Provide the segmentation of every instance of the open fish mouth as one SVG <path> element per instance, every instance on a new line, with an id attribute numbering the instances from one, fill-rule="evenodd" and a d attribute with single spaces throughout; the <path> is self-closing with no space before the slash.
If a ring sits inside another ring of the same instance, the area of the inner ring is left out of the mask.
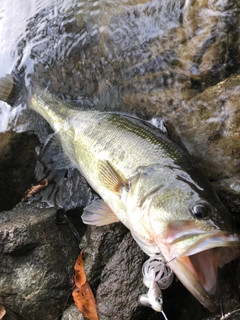
<path id="1" fill-rule="evenodd" d="M 213 312 L 218 308 L 218 268 L 223 266 L 240 255 L 240 238 L 236 235 L 231 235 L 225 232 L 219 231 L 210 232 L 189 233 L 173 240 L 170 244 L 168 258 L 170 258 L 169 265 L 182 283 L 206 308 Z M 192 245 L 186 246 L 188 245 L 185 245 L 191 241 Z"/>

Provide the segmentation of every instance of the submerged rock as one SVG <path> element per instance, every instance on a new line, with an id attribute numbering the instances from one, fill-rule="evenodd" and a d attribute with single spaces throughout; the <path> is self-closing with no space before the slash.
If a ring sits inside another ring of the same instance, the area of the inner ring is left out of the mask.
<path id="1" fill-rule="evenodd" d="M 163 114 L 166 115 L 169 125 L 169 129 L 173 137 L 181 142 L 185 147 L 195 158 L 206 174 L 212 179 L 216 180 L 220 178 L 231 177 L 240 177 L 240 156 L 239 152 L 240 148 L 240 134 L 239 123 L 240 119 L 239 110 L 240 75 L 236 74 L 217 84 L 208 88 L 202 92 L 187 100 L 181 102 L 176 110 L 163 109 Z M 172 125 L 174 122 L 174 128 Z"/>

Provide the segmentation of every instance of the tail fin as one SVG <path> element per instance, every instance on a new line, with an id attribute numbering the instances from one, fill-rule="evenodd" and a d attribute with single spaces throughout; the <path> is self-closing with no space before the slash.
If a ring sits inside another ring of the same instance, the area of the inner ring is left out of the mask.
<path id="1" fill-rule="evenodd" d="M 0 100 L 4 101 L 11 105 L 12 106 L 16 100 L 16 99 L 18 96 L 20 91 L 23 86 L 17 77 L 13 74 L 8 74 L 4 77 L 0 78 Z"/>

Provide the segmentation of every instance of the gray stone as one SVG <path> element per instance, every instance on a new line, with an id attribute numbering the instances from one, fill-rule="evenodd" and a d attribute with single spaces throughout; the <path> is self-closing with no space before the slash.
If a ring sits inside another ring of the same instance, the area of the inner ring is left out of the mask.
<path id="1" fill-rule="evenodd" d="M 64 311 L 63 315 L 61 320 L 84 320 L 84 318 L 82 314 L 83 313 L 80 313 L 76 306 L 73 303 L 71 306 Z"/>
<path id="2" fill-rule="evenodd" d="M 78 255 L 79 250 L 72 232 L 67 225 L 56 225 L 56 209 L 52 208 L 46 208 L 42 205 L 31 205 L 23 204 L 16 207 L 11 211 L 0 213 L 0 294 L 7 311 L 6 320 L 13 320 L 18 319 L 18 314 L 32 320 L 47 319 L 51 320 L 56 318 L 61 312 L 71 290 L 71 284 L 70 280 L 73 273 L 74 262 Z M 16 312 L 11 313 L 11 309 Z"/>

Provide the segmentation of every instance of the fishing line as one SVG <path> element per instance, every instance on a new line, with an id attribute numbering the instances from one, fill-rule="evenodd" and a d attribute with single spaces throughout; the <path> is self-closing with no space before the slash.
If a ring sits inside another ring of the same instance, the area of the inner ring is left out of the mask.
<path id="1" fill-rule="evenodd" d="M 66 213 L 64 211 L 63 215 L 67 222 L 71 230 L 77 239 L 78 241 L 78 246 L 80 250 L 81 251 L 82 251 L 81 240 L 81 238 L 77 230 L 74 226 L 70 219 L 68 217 Z"/>
<path id="2" fill-rule="evenodd" d="M 175 255 L 175 257 L 168 261 L 166 261 L 166 264 L 168 264 L 176 259 L 177 257 Z"/>
<path id="3" fill-rule="evenodd" d="M 240 308 L 236 309 L 232 311 L 225 314 L 220 315 L 216 315 L 213 317 L 204 318 L 203 320 L 215 320 L 219 319 L 220 320 L 224 320 L 228 318 L 233 314 L 237 312 L 240 312 Z"/>
<path id="4" fill-rule="evenodd" d="M 233 314 L 239 311 L 240 311 L 240 308 L 237 309 L 232 311 L 233 312 L 226 313 L 226 314 L 221 316 L 220 320 L 222 320 L 226 319 Z"/>
<path id="5" fill-rule="evenodd" d="M 169 320 L 168 319 L 165 314 L 163 310 L 161 312 L 164 317 L 165 320 Z"/>

